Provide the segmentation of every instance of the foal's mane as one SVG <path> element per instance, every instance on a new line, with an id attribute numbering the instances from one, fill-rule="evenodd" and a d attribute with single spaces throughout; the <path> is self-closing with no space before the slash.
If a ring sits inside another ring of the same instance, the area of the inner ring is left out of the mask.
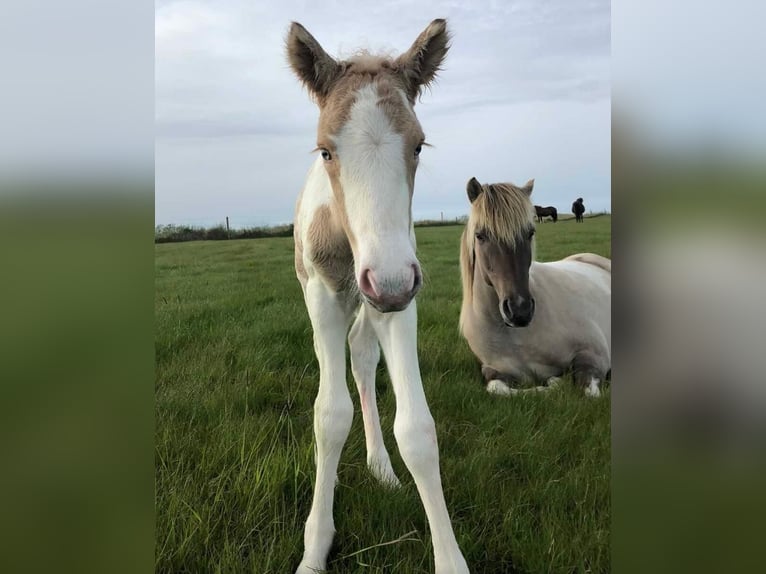
<path id="1" fill-rule="evenodd" d="M 462 236 L 460 261 L 463 296 L 463 308 L 472 303 L 473 295 L 474 258 L 473 243 L 476 232 L 480 231 L 493 239 L 513 246 L 522 232 L 530 226 L 535 216 L 534 206 L 527 193 L 513 183 L 482 184 L 482 191 L 471 205 L 470 215 Z M 460 329 L 463 329 L 463 313 L 461 313 Z M 534 242 L 533 244 L 533 260 L 534 258 Z"/>

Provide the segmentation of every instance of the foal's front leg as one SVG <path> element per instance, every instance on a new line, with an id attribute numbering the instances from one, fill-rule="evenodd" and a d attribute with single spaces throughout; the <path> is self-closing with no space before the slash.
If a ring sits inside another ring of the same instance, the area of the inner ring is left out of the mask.
<path id="1" fill-rule="evenodd" d="M 397 408 L 394 426 L 394 432 L 403 460 L 412 474 L 425 509 L 432 533 L 435 559 L 436 574 L 468 574 L 468 568 L 456 541 L 444 498 L 439 471 L 439 456 L 434 422 L 426 402 L 419 370 L 417 351 L 417 320 L 416 305 L 414 300 L 406 310 L 385 315 L 368 309 L 383 350 L 396 397 Z"/>
<path id="2" fill-rule="evenodd" d="M 319 391 L 314 404 L 314 428 L 316 443 L 316 480 L 312 505 L 305 527 L 304 536 L 304 554 L 296 574 L 314 574 L 325 569 L 327 557 L 334 533 L 333 508 L 334 489 L 337 469 L 342 449 L 350 429 L 353 416 L 353 407 L 345 378 L 345 337 L 349 319 L 349 315 L 342 297 L 331 292 L 318 278 L 314 277 L 307 281 L 305 298 L 314 333 L 314 343 L 320 369 Z"/>

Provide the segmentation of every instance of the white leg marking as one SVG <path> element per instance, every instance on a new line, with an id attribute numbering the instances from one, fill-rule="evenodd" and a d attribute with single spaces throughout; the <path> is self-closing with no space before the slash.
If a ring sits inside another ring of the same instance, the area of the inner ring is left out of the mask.
<path id="1" fill-rule="evenodd" d="M 297 570 L 297 574 L 311 574 L 325 569 L 327 557 L 334 533 L 333 502 L 337 469 L 342 449 L 349 432 L 353 416 L 353 407 L 345 379 L 345 336 L 348 323 L 348 316 L 341 301 L 323 285 L 319 278 L 313 277 L 307 281 L 305 297 L 314 332 L 315 347 L 320 368 L 319 390 L 314 406 L 314 429 L 316 441 L 316 454 L 317 472 L 312 507 L 306 522 L 304 534 L 304 556 Z"/>
<path id="2" fill-rule="evenodd" d="M 489 382 L 486 389 L 490 394 L 494 394 L 498 395 L 507 396 L 512 394 L 511 388 L 504 382 L 498 379 L 494 379 Z"/>
<path id="3" fill-rule="evenodd" d="M 366 315 L 366 307 L 363 304 L 349 334 L 349 343 L 351 358 L 351 367 L 359 393 L 363 417 L 367 452 L 367 463 L 372 473 L 382 484 L 392 487 L 400 487 L 400 482 L 393 470 L 383 439 L 376 400 L 375 379 L 376 369 L 380 356 L 380 350 L 375 332 L 370 320 Z"/>
<path id="4" fill-rule="evenodd" d="M 435 560 L 435 571 L 439 574 L 468 574 L 468 568 L 456 541 L 444 498 L 439 470 L 439 458 L 435 426 L 424 395 L 417 354 L 417 318 L 416 305 L 414 300 L 405 311 L 383 315 L 371 310 L 370 315 L 385 355 L 396 398 L 397 405 L 394 432 L 403 460 L 412 474 L 425 509 L 432 534 Z"/>
<path id="5" fill-rule="evenodd" d="M 503 396 L 519 395 L 540 392 L 548 392 L 558 387 L 561 383 L 561 379 L 557 377 L 550 377 L 546 382 L 546 386 L 538 386 L 527 388 L 516 388 L 510 387 L 503 381 L 496 379 L 489 382 L 487 386 L 487 391 L 492 394 Z"/>
<path id="6" fill-rule="evenodd" d="M 599 385 L 600 382 L 598 378 L 594 377 L 591 377 L 588 387 L 585 390 L 585 394 L 590 397 L 596 398 L 601 396 Z"/>
<path id="7" fill-rule="evenodd" d="M 546 384 L 549 388 L 550 389 L 554 389 L 560 386 L 563 380 L 559 377 L 555 377 L 555 376 L 547 379 Z"/>

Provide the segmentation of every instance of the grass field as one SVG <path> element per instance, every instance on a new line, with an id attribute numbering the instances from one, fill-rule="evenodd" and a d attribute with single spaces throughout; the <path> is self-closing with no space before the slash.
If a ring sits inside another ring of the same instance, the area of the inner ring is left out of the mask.
<path id="1" fill-rule="evenodd" d="M 292 238 L 276 238 L 156 245 L 156 571 L 161 572 L 291 573 L 301 559 L 304 522 L 310 508 L 313 480 L 312 411 L 318 378 L 311 328 L 293 269 Z M 443 485 L 457 539 L 473 573 L 550 572 L 608 572 L 610 568 L 610 393 L 597 400 L 586 399 L 569 385 L 549 394 L 507 398 L 491 397 L 483 389 L 478 365 L 457 329 L 461 297 L 458 266 L 461 226 L 417 228 L 419 258 L 424 269 L 425 285 L 418 298 L 420 361 L 425 390 L 437 427 Z M 380 362 L 377 384 L 383 433 L 403 488 L 392 491 L 378 485 L 366 468 L 365 444 L 358 400 L 349 368 L 348 381 L 357 412 L 339 467 L 335 512 L 336 537 L 327 567 L 334 573 L 425 573 L 433 571 L 431 542 L 424 511 L 412 480 L 398 454 L 393 436 L 394 401 L 384 364 Z M 599 216 L 579 225 L 571 221 L 538 225 L 538 260 L 553 260 L 583 250 L 610 256 L 611 217 Z"/>

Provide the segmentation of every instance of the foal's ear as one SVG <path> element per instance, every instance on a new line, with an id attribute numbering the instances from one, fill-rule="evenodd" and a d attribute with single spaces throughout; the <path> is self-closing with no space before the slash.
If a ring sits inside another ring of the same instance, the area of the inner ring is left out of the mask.
<path id="1" fill-rule="evenodd" d="M 291 68 L 316 99 L 321 106 L 332 88 L 342 72 L 344 66 L 327 54 L 315 38 L 299 23 L 293 22 L 290 27 L 286 41 L 287 54 Z"/>
<path id="2" fill-rule="evenodd" d="M 534 185 L 534 179 L 530 179 L 522 188 L 522 190 L 526 195 L 530 196 L 532 192 Z"/>
<path id="3" fill-rule="evenodd" d="M 413 101 L 420 93 L 423 87 L 427 87 L 433 80 L 440 69 L 449 48 L 450 35 L 447 29 L 446 19 L 435 19 L 428 26 L 418 37 L 409 49 L 395 60 L 396 66 L 401 72 L 404 79 L 408 97 Z"/>
<path id="4" fill-rule="evenodd" d="M 474 176 L 467 182 L 467 194 L 470 202 L 473 203 L 482 192 L 483 188 L 479 182 Z"/>

